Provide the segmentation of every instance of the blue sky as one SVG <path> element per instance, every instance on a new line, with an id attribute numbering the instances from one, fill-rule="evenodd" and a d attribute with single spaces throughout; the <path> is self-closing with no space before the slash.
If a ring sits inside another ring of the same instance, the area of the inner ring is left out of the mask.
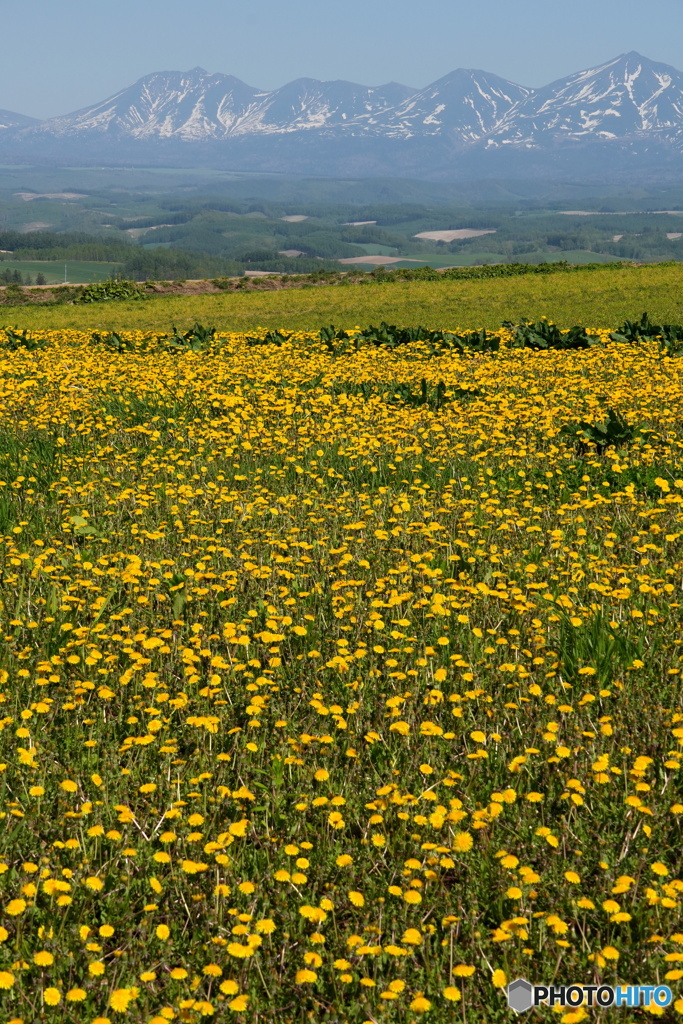
<path id="1" fill-rule="evenodd" d="M 3 12 L 3 72 L 0 81 L 0 107 L 41 118 L 66 113 L 107 97 L 151 71 L 203 67 L 208 71 L 230 73 L 255 86 L 270 90 L 295 78 L 346 79 L 373 86 L 393 79 L 419 88 L 458 67 L 482 68 L 532 88 L 631 50 L 683 69 L 683 0 L 573 0 L 565 5 L 554 0 L 353 0 L 188 0 L 54 0 L 49 4 L 11 3 Z"/>

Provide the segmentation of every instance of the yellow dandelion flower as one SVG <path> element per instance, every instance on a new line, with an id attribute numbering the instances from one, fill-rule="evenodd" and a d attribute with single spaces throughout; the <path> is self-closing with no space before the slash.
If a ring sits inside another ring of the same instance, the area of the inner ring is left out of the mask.
<path id="1" fill-rule="evenodd" d="M 453 838 L 452 849 L 456 852 L 467 852 L 472 849 L 473 843 L 473 838 L 471 834 L 467 832 L 456 832 Z"/>
<path id="2" fill-rule="evenodd" d="M 116 1012 L 126 1012 L 133 998 L 132 989 L 123 988 L 112 990 L 109 1000 L 109 1006 Z"/>
<path id="3" fill-rule="evenodd" d="M 60 990 L 54 987 L 48 987 L 43 992 L 43 1001 L 49 1006 L 56 1006 L 60 1004 L 62 996 Z"/>
<path id="4" fill-rule="evenodd" d="M 301 969 L 296 972 L 295 979 L 296 984 L 306 984 L 315 982 L 318 976 L 315 971 L 308 969 Z"/>
<path id="5" fill-rule="evenodd" d="M 232 942 L 227 947 L 227 951 L 230 956 L 240 959 L 246 959 L 252 956 L 255 952 L 255 948 L 251 946 Z"/>
<path id="6" fill-rule="evenodd" d="M 410 726 L 408 722 L 400 720 L 392 723 L 389 728 L 390 732 L 395 732 L 399 734 L 404 736 L 410 734 Z"/>
<path id="7" fill-rule="evenodd" d="M 249 999 L 248 995 L 239 995 L 228 1003 L 229 1009 L 234 1012 L 242 1012 L 246 1010 L 248 1006 Z"/>
<path id="8" fill-rule="evenodd" d="M 243 819 L 228 826 L 228 831 L 231 836 L 243 838 L 246 834 L 249 823 L 249 819 Z"/>
<path id="9" fill-rule="evenodd" d="M 449 1001 L 456 1002 L 461 1000 L 461 992 L 457 987 L 453 986 L 449 986 L 443 989 L 443 996 Z"/>

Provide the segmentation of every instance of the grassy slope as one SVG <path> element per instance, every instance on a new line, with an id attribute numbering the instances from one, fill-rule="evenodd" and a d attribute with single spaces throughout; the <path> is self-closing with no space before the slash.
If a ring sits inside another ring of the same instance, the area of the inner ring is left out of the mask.
<path id="1" fill-rule="evenodd" d="M 117 329 L 167 330 L 171 324 L 189 325 L 196 319 L 226 330 L 250 330 L 257 326 L 314 329 L 329 322 L 346 326 L 383 320 L 409 325 L 421 323 L 431 327 L 498 327 L 503 320 L 546 315 L 565 328 L 579 322 L 594 326 L 614 327 L 626 317 L 639 316 L 644 309 L 655 319 L 666 322 L 683 321 L 683 264 L 670 267 L 625 268 L 622 272 L 558 274 L 477 281 L 409 282 L 381 285 L 337 286 L 204 296 L 159 297 L 147 301 L 103 303 L 99 305 L 7 308 L 0 314 L 0 322 L 34 328 Z"/>

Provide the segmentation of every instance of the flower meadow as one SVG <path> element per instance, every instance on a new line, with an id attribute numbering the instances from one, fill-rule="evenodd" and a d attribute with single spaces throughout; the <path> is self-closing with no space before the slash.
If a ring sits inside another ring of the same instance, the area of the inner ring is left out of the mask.
<path id="1" fill-rule="evenodd" d="M 333 353 L 303 330 L 273 345 L 222 332 L 201 350 L 181 352 L 154 334 L 123 333 L 114 352 L 97 335 L 63 330 L 33 332 L 30 345 L 0 345 L 0 908 L 0 1021 L 7 1022 L 327 1021 L 347 1024 L 509 1020 L 504 986 L 519 975 L 539 983 L 662 983 L 674 989 L 672 1007 L 620 1011 L 623 1022 L 683 1015 L 682 763 L 683 364 L 651 343 L 618 345 L 600 330 L 600 343 L 580 352 L 510 349 L 505 329 L 497 353 L 429 356 L 423 343 Z M 567 426 L 603 422 L 608 407 L 626 424 L 619 443 L 576 442 Z M 568 1024 L 590 1017 L 580 1008 L 538 1014 Z"/>

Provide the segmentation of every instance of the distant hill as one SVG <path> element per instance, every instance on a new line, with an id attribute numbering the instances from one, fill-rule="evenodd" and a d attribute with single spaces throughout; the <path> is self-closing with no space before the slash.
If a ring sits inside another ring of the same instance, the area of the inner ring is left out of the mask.
<path id="1" fill-rule="evenodd" d="M 210 74 L 200 67 L 186 72 L 167 71 L 150 74 L 110 98 L 70 114 L 39 122 L 0 110 L 0 144 L 3 156 L 12 159 L 94 160 L 100 163 L 199 164 L 245 170 L 356 177 L 383 175 L 440 179 L 577 174 L 586 179 L 603 176 L 615 180 L 641 175 L 676 176 L 683 149 L 683 73 L 632 52 L 532 91 L 484 71 L 459 69 L 420 90 L 394 83 L 372 88 L 345 81 L 322 82 L 304 77 L 267 93 L 226 74 Z"/>
<path id="2" fill-rule="evenodd" d="M 24 128 L 41 123 L 33 118 L 20 114 L 0 109 L 0 133 L 5 129 Z"/>

